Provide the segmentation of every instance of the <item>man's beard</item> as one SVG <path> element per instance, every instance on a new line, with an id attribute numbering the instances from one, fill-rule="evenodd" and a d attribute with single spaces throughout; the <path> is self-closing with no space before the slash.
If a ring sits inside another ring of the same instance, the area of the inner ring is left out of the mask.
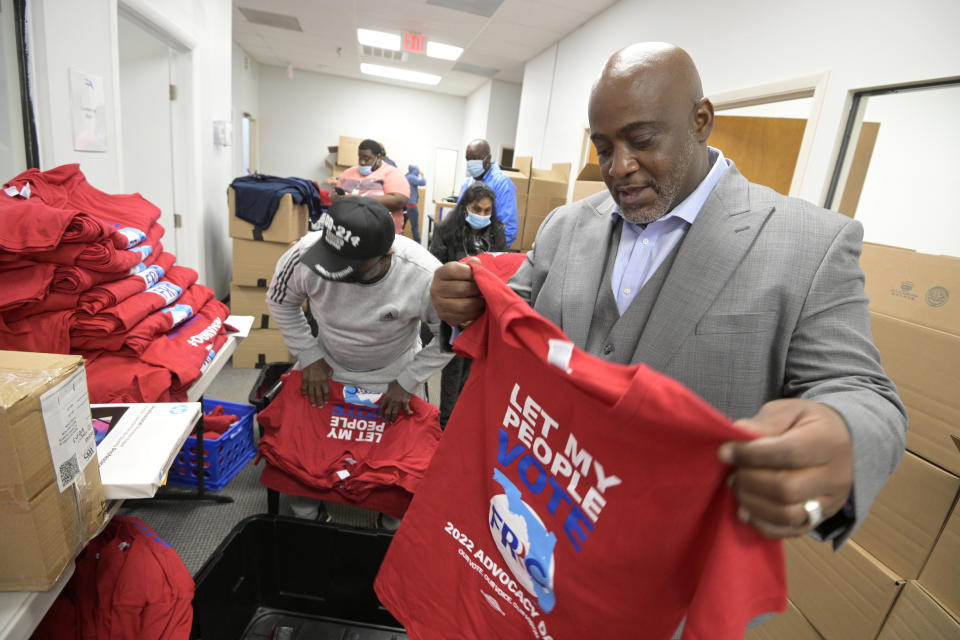
<path id="1" fill-rule="evenodd" d="M 681 148 L 677 163 L 669 176 L 662 182 L 655 183 L 652 188 L 658 196 L 653 204 L 635 208 L 628 208 L 620 207 L 623 218 L 634 224 L 648 224 L 660 219 L 679 203 L 678 199 L 681 189 L 681 184 L 695 156 L 696 145 L 695 141 L 691 140 Z"/>

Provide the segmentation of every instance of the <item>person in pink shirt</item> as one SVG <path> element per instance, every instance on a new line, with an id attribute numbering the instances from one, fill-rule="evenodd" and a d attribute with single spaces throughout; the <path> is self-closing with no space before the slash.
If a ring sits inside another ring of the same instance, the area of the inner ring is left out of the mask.
<path id="1" fill-rule="evenodd" d="M 345 170 L 336 183 L 336 188 L 331 191 L 331 201 L 354 195 L 373 198 L 388 208 L 393 218 L 396 233 L 401 235 L 403 226 L 403 215 L 409 196 L 409 185 L 402 171 L 384 161 L 385 156 L 383 148 L 377 141 L 366 139 L 359 144 L 358 165 Z"/>

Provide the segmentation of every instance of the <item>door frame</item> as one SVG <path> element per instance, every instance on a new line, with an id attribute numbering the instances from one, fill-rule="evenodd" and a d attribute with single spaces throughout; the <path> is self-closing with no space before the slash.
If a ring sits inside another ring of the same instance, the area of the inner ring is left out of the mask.
<path id="1" fill-rule="evenodd" d="M 707 96 L 713 104 L 716 112 L 738 108 L 805 98 L 812 98 L 811 105 L 789 190 L 789 196 L 799 196 L 812 148 L 815 134 L 822 110 L 830 71 L 821 72 L 735 90 L 717 93 Z"/>
<path id="2" fill-rule="evenodd" d="M 789 191 L 789 196 L 799 196 L 813 144 L 814 135 L 820 118 L 830 72 L 826 71 L 714 94 L 708 96 L 716 112 L 750 106 L 807 98 L 812 98 L 811 105 Z M 585 123 L 578 173 L 588 163 L 590 152 L 590 135 L 589 124 Z M 569 197 L 572 190 L 574 177 L 572 175 Z"/>
<path id="3" fill-rule="evenodd" d="M 172 162 L 174 213 L 180 216 L 181 228 L 167 231 L 176 235 L 177 262 L 198 268 L 203 262 L 203 255 L 198 255 L 193 243 L 179 241 L 185 238 L 203 236 L 203 216 L 200 162 L 198 107 L 195 103 L 197 94 L 194 88 L 196 57 L 192 54 L 199 41 L 195 34 L 170 19 L 145 0 L 117 0 L 117 14 L 153 35 L 171 49 L 170 79 L 177 87 L 176 99 L 171 101 L 171 152 Z M 119 64 L 118 43 L 114 40 L 115 84 L 119 87 Z M 115 92 L 115 112 L 120 113 L 119 92 Z M 121 155 L 117 164 L 122 172 L 123 160 Z M 122 153 L 122 145 L 118 145 L 118 153 Z"/>

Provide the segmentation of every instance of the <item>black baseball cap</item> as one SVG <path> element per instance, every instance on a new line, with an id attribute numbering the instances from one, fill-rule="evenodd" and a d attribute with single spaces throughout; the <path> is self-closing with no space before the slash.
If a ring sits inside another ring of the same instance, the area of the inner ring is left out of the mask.
<path id="1" fill-rule="evenodd" d="M 382 256 L 388 253 L 394 241 L 395 229 L 391 214 L 385 206 L 371 198 L 353 196 L 335 201 L 320 218 L 320 225 L 323 230 L 319 239 L 300 256 L 300 261 L 323 278 L 330 280 L 342 280 L 355 272 L 367 260 Z"/>

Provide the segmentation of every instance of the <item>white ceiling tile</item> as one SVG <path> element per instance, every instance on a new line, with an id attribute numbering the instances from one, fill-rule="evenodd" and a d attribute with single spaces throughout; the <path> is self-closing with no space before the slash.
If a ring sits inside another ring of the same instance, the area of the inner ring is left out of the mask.
<path id="1" fill-rule="evenodd" d="M 509 22 L 526 26 L 553 30 L 565 34 L 589 18 L 589 13 L 559 6 L 554 3 L 535 0 L 523 0 L 521 1 L 505 3 L 491 20 L 494 24 Z"/>
<path id="2" fill-rule="evenodd" d="M 234 40 L 259 63 L 284 67 L 291 61 L 295 67 L 376 82 L 359 72 L 359 60 L 397 65 L 441 75 L 443 80 L 434 87 L 383 80 L 387 83 L 457 95 L 468 95 L 485 81 L 485 77 L 453 71 L 453 62 L 430 59 L 420 54 L 408 54 L 404 62 L 389 62 L 362 56 L 356 37 L 356 27 L 379 29 L 398 33 L 408 31 L 425 35 L 429 39 L 466 48 L 460 60 L 470 64 L 500 69 L 495 78 L 521 83 L 524 63 L 576 28 L 591 17 L 613 4 L 613 0 L 505 0 L 491 19 L 429 4 L 424 0 L 355 0 L 351 1 L 315 0 L 234 0 L 233 20 Z M 242 7 L 297 17 L 303 33 L 248 23 L 237 8 Z"/>

